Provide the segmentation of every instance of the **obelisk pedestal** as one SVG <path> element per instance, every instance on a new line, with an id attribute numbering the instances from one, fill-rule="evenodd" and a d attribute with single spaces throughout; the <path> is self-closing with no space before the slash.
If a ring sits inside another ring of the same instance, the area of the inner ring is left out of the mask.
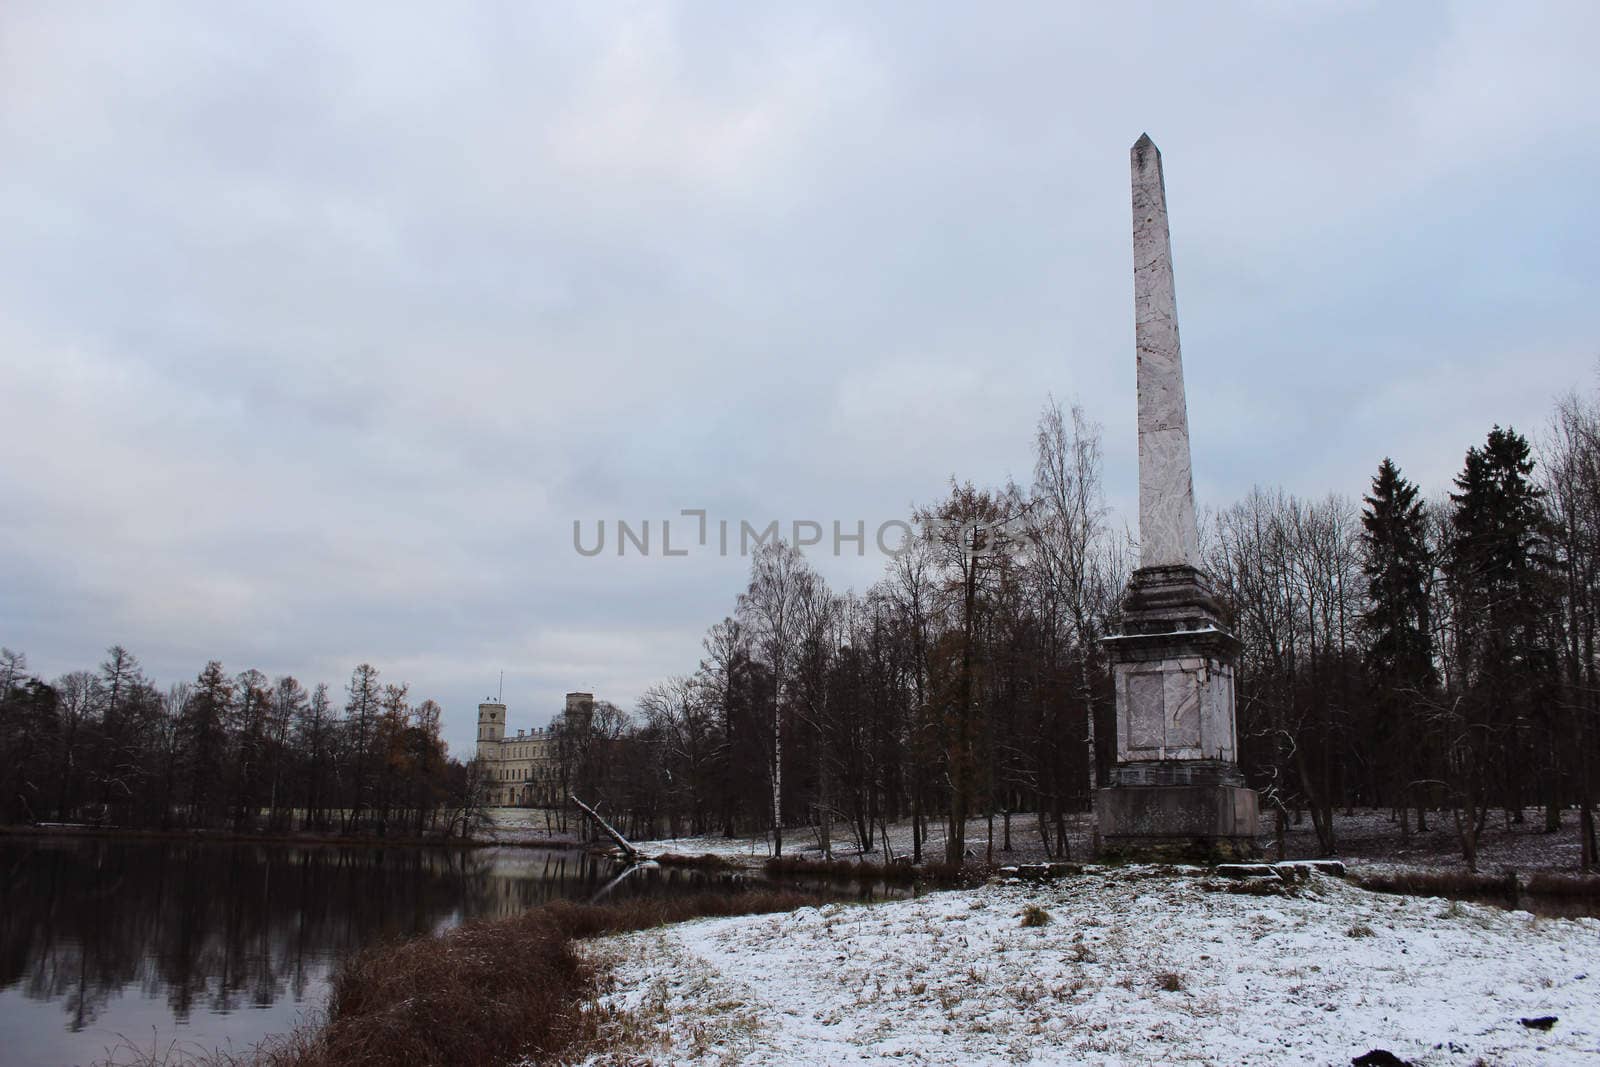
<path id="1" fill-rule="evenodd" d="M 1187 860 L 1232 859 L 1256 854 L 1257 795 L 1246 787 L 1237 764 L 1234 681 L 1238 641 L 1225 627 L 1210 579 L 1200 567 L 1185 397 L 1162 166 L 1159 152 L 1146 134 L 1131 150 L 1136 322 L 1140 506 L 1140 568 L 1134 572 L 1123 601 L 1122 632 L 1105 639 L 1113 669 L 1117 719 L 1116 758 L 1106 786 L 1095 793 L 1097 828 L 1101 854 L 1121 858 Z"/>

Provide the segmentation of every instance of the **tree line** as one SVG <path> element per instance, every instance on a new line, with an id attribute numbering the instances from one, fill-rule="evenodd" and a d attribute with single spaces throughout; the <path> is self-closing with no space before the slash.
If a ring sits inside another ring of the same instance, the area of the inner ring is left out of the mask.
<path id="1" fill-rule="evenodd" d="M 633 715 L 613 721 L 608 745 L 631 755 L 588 788 L 639 826 L 692 834 L 767 831 L 781 853 L 787 827 L 808 826 L 827 852 L 842 835 L 865 850 L 888 846 L 888 823 L 912 821 L 912 861 L 921 861 L 930 826 L 943 824 L 946 862 L 974 854 L 963 834 L 969 817 L 985 817 L 1002 849 L 1023 833 L 1053 856 L 1068 853 L 1067 815 L 1086 810 L 1114 755 L 1114 689 L 1101 638 L 1117 630 L 1120 599 L 1138 552 L 1130 533 L 1110 526 L 1101 491 L 1101 431 L 1080 411 L 1049 404 L 1036 430 L 1032 482 L 982 488 L 953 480 L 945 498 L 913 514 L 917 538 L 864 594 L 832 591 L 799 551 L 778 540 L 757 548 L 746 590 L 705 635 L 697 667 L 649 688 Z M 1599 717 L 1595 634 L 1600 621 L 1600 403 L 1575 394 L 1560 400 L 1537 447 L 1515 430 L 1496 426 L 1467 454 L 1449 492 L 1429 498 L 1385 457 L 1360 500 L 1338 494 L 1310 500 L 1263 487 L 1202 522 L 1203 553 L 1243 647 L 1236 679 L 1241 766 L 1279 826 L 1309 815 L 1322 852 L 1338 851 L 1334 812 L 1359 805 L 1389 809 L 1398 837 L 1441 827 L 1454 834 L 1469 867 L 1494 812 L 1515 826 L 1537 807 L 1548 831 L 1577 819 L 1584 867 L 1596 865 L 1593 774 Z"/>
<path id="2" fill-rule="evenodd" d="M 470 768 L 449 757 L 440 733 L 441 707 L 431 699 L 412 705 L 406 683 L 383 683 L 371 664 L 356 666 L 338 704 L 326 683 L 308 689 L 291 675 L 271 679 L 254 668 L 231 675 L 213 660 L 191 681 L 160 689 L 125 648 L 114 645 L 96 671 L 75 670 L 49 682 L 28 673 L 25 655 L 0 649 L 0 823 L 88 822 L 134 828 L 415 835 L 469 831 L 482 790 Z"/>
<path id="3" fill-rule="evenodd" d="M 1101 638 L 1109 631 L 1133 556 L 1130 543 L 1109 528 L 1101 493 L 1101 435 L 1080 410 L 1050 405 L 1038 426 L 1032 484 L 985 488 L 952 481 L 948 497 L 911 515 L 915 536 L 864 594 L 832 591 L 799 550 L 777 538 L 760 544 L 753 555 L 750 580 L 727 616 L 708 628 L 697 668 L 652 686 L 609 742 L 631 769 L 591 783 L 594 794 L 638 825 L 691 834 L 768 830 L 780 854 L 790 826 L 814 826 L 825 851 L 846 837 L 865 850 L 887 845 L 889 824 L 911 820 L 911 861 L 921 863 L 932 826 L 945 826 L 945 860 L 959 862 L 967 853 L 967 819 L 986 814 L 1004 849 L 1016 834 L 1036 834 L 1052 855 L 1068 851 L 1067 816 L 1085 807 L 1108 757 L 1113 701 Z"/>
<path id="4" fill-rule="evenodd" d="M 1035 431 L 1032 479 L 989 488 L 952 480 L 945 497 L 911 515 L 915 537 L 865 593 L 833 591 L 794 546 L 768 539 L 754 553 L 748 585 L 706 633 L 694 669 L 649 687 L 632 714 L 606 703 L 580 722 L 557 722 L 552 775 L 561 796 L 575 790 L 633 836 L 767 831 L 781 853 L 787 829 L 812 826 L 825 851 L 844 838 L 865 851 L 889 846 L 889 824 L 912 823 L 911 860 L 921 862 L 931 828 L 942 824 L 945 862 L 966 859 L 968 819 L 988 818 L 987 848 L 1025 834 L 1053 857 L 1069 854 L 1068 816 L 1086 810 L 1114 755 L 1115 697 L 1102 638 L 1117 631 L 1119 604 L 1138 551 L 1130 532 L 1112 527 L 1102 495 L 1100 430 L 1080 409 L 1048 404 Z M 1585 868 L 1597 861 L 1593 778 L 1600 711 L 1595 632 L 1600 625 L 1600 401 L 1574 394 L 1559 401 L 1538 443 L 1498 425 L 1466 453 L 1450 491 L 1429 498 L 1385 457 L 1363 496 L 1304 499 L 1263 487 L 1202 522 L 1202 551 L 1243 649 L 1236 676 L 1241 766 L 1280 828 L 1308 815 L 1323 853 L 1338 851 L 1334 812 L 1359 805 L 1389 809 L 1399 838 L 1440 825 L 1454 834 L 1470 867 L 1491 816 L 1516 826 L 1536 807 L 1548 831 L 1576 818 Z M 411 706 L 405 685 L 381 684 L 372 666 L 357 666 L 338 706 L 327 688 L 209 664 L 194 681 L 159 691 L 120 646 L 93 672 L 74 672 L 45 684 L 12 652 L 0 656 L 0 821 L 101 818 L 124 825 L 402 830 L 466 828 L 481 807 L 483 768 L 447 758 L 433 701 Z"/>

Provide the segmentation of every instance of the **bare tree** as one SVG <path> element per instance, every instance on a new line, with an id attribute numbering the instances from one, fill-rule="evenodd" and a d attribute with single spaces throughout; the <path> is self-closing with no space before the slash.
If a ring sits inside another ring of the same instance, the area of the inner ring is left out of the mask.
<path id="1" fill-rule="evenodd" d="M 774 856 L 782 855 L 783 833 L 783 786 L 784 704 L 788 694 L 789 669 L 801 630 L 802 605 L 810 594 L 817 579 L 798 550 L 781 540 L 761 544 L 753 557 L 750 584 L 738 602 L 738 616 L 751 633 L 754 647 L 773 673 L 773 687 L 768 754 Z"/>
<path id="2" fill-rule="evenodd" d="M 704 833 L 710 797 L 713 791 L 712 766 L 718 747 L 716 714 L 707 689 L 690 677 L 675 675 L 647 689 L 639 700 L 639 711 L 646 724 L 657 732 L 664 746 L 660 755 L 671 783 L 671 793 L 689 812 L 691 834 Z"/>
<path id="3" fill-rule="evenodd" d="M 1029 516 L 1030 554 L 1047 677 L 1069 669 L 1076 681 L 1076 702 L 1083 714 L 1081 767 L 1089 796 L 1099 783 L 1101 757 L 1096 740 L 1097 705 L 1094 682 L 1103 666 L 1100 639 L 1104 634 L 1104 609 L 1121 591 L 1109 587 L 1114 576 L 1106 571 L 1107 513 L 1101 490 L 1102 447 L 1100 427 L 1088 420 L 1080 406 L 1072 406 L 1069 418 L 1053 398 L 1041 415 L 1036 433 L 1034 478 Z M 1050 782 L 1058 847 L 1065 849 L 1066 839 L 1062 809 L 1064 783 L 1047 773 L 1043 780 Z M 1052 699 L 1041 704 L 1048 721 L 1059 705 Z"/>
<path id="4" fill-rule="evenodd" d="M 58 819 L 66 819 L 72 816 L 80 797 L 87 747 L 85 743 L 99 697 L 98 677 L 87 671 L 74 671 L 59 677 L 53 685 L 57 695 L 58 743 L 53 777 L 56 788 L 55 810 Z"/>
<path id="5" fill-rule="evenodd" d="M 1579 808 L 1580 866 L 1587 871 L 1600 864 L 1600 844 L 1597 840 L 1592 749 L 1600 727 L 1600 666 L 1597 662 L 1596 636 L 1600 621 L 1600 406 L 1572 392 L 1559 400 L 1543 447 L 1543 482 L 1555 546 L 1561 568 L 1563 685 L 1561 689 L 1562 717 L 1570 726 L 1570 749 Z M 1558 731 L 1552 731 L 1552 742 L 1557 744 Z"/>
<path id="6" fill-rule="evenodd" d="M 912 863 L 922 863 L 929 801 L 928 783 L 934 767 L 937 742 L 937 720 L 931 695 L 931 658 L 935 635 L 944 626 L 934 542 L 920 538 L 907 545 L 889 564 L 887 576 L 877 588 L 880 599 L 891 607 L 907 647 L 907 672 L 910 691 L 904 733 L 911 772 L 908 787 L 911 805 L 913 844 Z"/>
<path id="7" fill-rule="evenodd" d="M 1356 666 L 1355 621 L 1359 616 L 1359 537 L 1353 504 L 1335 495 L 1312 505 L 1282 493 L 1255 489 L 1246 499 L 1218 516 L 1210 567 L 1231 607 L 1243 648 L 1239 671 L 1240 727 L 1264 776 L 1280 784 L 1278 794 L 1310 809 L 1322 853 L 1332 854 L 1336 847 L 1332 811 L 1343 783 L 1340 743 L 1351 698 L 1349 672 Z"/>
<path id="8" fill-rule="evenodd" d="M 352 778 L 346 826 L 351 829 L 359 825 L 371 802 L 374 750 L 381 705 L 381 694 L 377 668 L 363 662 L 354 669 L 347 687 L 346 730 L 352 754 Z"/>
<path id="9" fill-rule="evenodd" d="M 832 743 L 833 739 L 830 702 L 832 670 L 837 661 L 845 610 L 843 602 L 832 594 L 819 576 L 805 584 L 797 605 L 797 641 L 793 675 L 797 716 L 812 732 L 815 746 L 817 785 L 816 811 L 820 846 L 825 857 L 832 857 L 832 821 L 834 816 Z"/>
<path id="10" fill-rule="evenodd" d="M 287 824 L 289 812 L 283 806 L 286 798 L 285 777 L 291 745 L 291 732 L 295 723 L 303 717 L 308 698 L 305 688 L 292 676 L 282 676 L 273 686 L 267 729 L 270 758 L 268 811 L 270 825 L 280 829 Z"/>
<path id="11" fill-rule="evenodd" d="M 694 678 L 704 704 L 715 709 L 719 727 L 716 748 L 711 755 L 719 793 L 718 812 L 724 836 L 734 836 L 738 805 L 745 777 L 737 756 L 742 740 L 742 712 L 753 702 L 752 663 L 749 634 L 737 618 L 729 617 L 712 626 L 702 641 L 704 655 Z"/>
<path id="12" fill-rule="evenodd" d="M 950 496 L 940 504 L 917 512 L 917 523 L 930 550 L 947 609 L 956 621 L 956 630 L 945 634 L 934 648 L 933 683 L 944 729 L 945 779 L 950 798 L 945 862 L 959 864 L 965 860 L 965 822 L 972 813 L 986 765 L 980 758 L 980 736 L 984 726 L 978 677 L 986 652 L 980 645 L 984 624 L 980 616 L 989 607 L 1004 572 L 1013 565 L 1018 543 L 1013 531 L 1025 506 L 1013 491 L 995 493 L 952 482 Z"/>

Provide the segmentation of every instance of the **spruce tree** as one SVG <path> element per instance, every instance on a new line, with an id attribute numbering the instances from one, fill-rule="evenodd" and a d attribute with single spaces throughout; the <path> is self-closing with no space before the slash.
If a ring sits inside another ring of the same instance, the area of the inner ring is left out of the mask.
<path id="1" fill-rule="evenodd" d="M 1544 491 L 1530 480 L 1534 465 L 1527 440 L 1513 430 L 1493 427 L 1483 449 L 1469 448 L 1463 472 L 1454 479 L 1459 492 L 1450 494 L 1455 507 L 1449 569 L 1463 614 L 1460 621 L 1465 659 L 1473 681 L 1492 682 L 1491 675 L 1509 668 L 1528 669 L 1543 666 L 1549 650 L 1538 630 L 1549 605 L 1549 532 L 1543 504 Z"/>
<path id="2" fill-rule="evenodd" d="M 1417 692 L 1431 687 L 1436 681 L 1426 582 L 1433 562 L 1426 535 L 1426 516 L 1415 485 L 1403 477 L 1391 459 L 1384 458 L 1372 483 L 1372 494 L 1364 498 L 1366 508 L 1362 517 L 1366 555 L 1364 572 L 1368 580 L 1369 608 L 1363 616 L 1372 640 L 1367 662 L 1375 680 L 1393 690 Z"/>
<path id="3" fill-rule="evenodd" d="M 1415 485 L 1404 478 L 1390 458 L 1384 458 L 1374 479 L 1362 518 L 1369 606 L 1362 619 L 1370 638 L 1367 664 L 1373 687 L 1377 731 L 1388 743 L 1379 747 L 1377 757 L 1388 764 L 1383 777 L 1395 791 L 1394 800 L 1399 809 L 1402 835 L 1410 833 L 1407 807 L 1411 783 L 1426 776 L 1426 759 L 1421 743 L 1425 733 L 1419 720 L 1421 703 L 1437 682 L 1427 586 L 1434 560 L 1427 540 L 1427 518 Z M 1427 829 L 1421 796 L 1417 797 L 1418 829 Z"/>
<path id="4" fill-rule="evenodd" d="M 1463 471 L 1457 478 L 1448 569 L 1455 603 L 1458 650 L 1469 714 L 1474 725 L 1476 773 L 1487 776 L 1490 761 L 1498 762 L 1510 804 L 1520 821 L 1519 795 L 1526 772 L 1520 737 L 1532 718 L 1544 718 L 1552 704 L 1547 691 L 1556 675 L 1554 649 L 1546 631 L 1553 604 L 1548 524 L 1542 499 L 1545 492 L 1530 479 L 1535 464 L 1527 440 L 1510 428 L 1493 427 L 1483 447 L 1469 449 Z M 1554 768 L 1550 768 L 1546 783 L 1554 787 Z"/>

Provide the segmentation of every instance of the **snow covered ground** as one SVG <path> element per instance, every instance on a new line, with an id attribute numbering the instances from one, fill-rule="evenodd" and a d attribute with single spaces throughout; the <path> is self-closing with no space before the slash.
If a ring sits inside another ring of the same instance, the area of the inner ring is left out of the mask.
<path id="1" fill-rule="evenodd" d="M 1600 1064 L 1600 920 L 1546 920 L 1493 907 L 1375 894 L 1320 875 L 1293 896 L 1246 896 L 1202 879 L 1131 866 L 1107 868 L 1045 884 L 1011 882 L 874 905 L 830 905 L 777 916 L 708 920 L 590 942 L 585 949 L 607 977 L 598 1006 L 611 1050 L 592 1062 L 812 1064 L 887 1061 L 970 1064 L 1026 1061 L 1088 1063 L 1344 1064 L 1374 1048 L 1419 1064 Z M 1022 915 L 1029 904 L 1049 912 L 1048 925 L 1024 927 Z M 1548 1032 L 1524 1027 L 1520 1018 L 1558 1016 Z"/>
<path id="2" fill-rule="evenodd" d="M 548 845 L 554 843 L 577 844 L 579 839 L 575 832 L 560 832 L 555 812 L 543 809 L 521 808 L 493 808 L 486 811 L 486 821 L 479 831 L 479 836 L 485 840 L 507 845 L 516 844 Z"/>
<path id="3" fill-rule="evenodd" d="M 1339 810 L 1334 817 L 1338 856 L 1364 869 L 1375 863 L 1425 870 L 1465 870 L 1448 812 L 1432 814 L 1428 832 L 1415 832 L 1404 843 L 1389 810 L 1358 809 L 1348 815 Z M 1576 813 L 1565 812 L 1561 830 L 1551 834 L 1543 833 L 1543 811 L 1529 808 L 1522 824 L 1508 824 L 1500 812 L 1494 813 L 1480 843 L 1479 870 L 1492 873 L 1506 867 L 1525 872 L 1544 870 L 1576 871 L 1580 859 Z M 728 839 L 717 835 L 640 843 L 648 853 L 716 854 L 749 862 L 762 861 L 772 853 L 767 835 Z M 995 818 L 994 862 L 1001 865 L 1045 860 L 1035 813 L 1012 815 L 1012 850 L 1004 851 L 1003 822 Z M 1076 812 L 1065 819 L 1071 859 L 1081 861 L 1092 858 L 1092 815 Z M 1315 858 L 1320 850 L 1309 816 L 1286 832 L 1286 859 Z M 785 831 L 785 853 L 812 857 L 820 851 L 815 827 L 797 827 Z M 988 856 L 988 823 L 983 817 L 970 820 L 966 830 L 967 846 L 972 859 L 982 863 Z M 909 820 L 889 826 L 891 852 L 896 856 L 911 856 L 911 834 Z M 860 855 L 846 824 L 837 823 L 833 835 L 835 858 L 854 859 Z M 924 845 L 925 858 L 943 862 L 945 832 L 942 823 L 934 822 Z M 1259 841 L 1266 855 L 1275 854 L 1273 816 L 1269 813 L 1261 818 Z M 883 861 L 881 848 L 866 858 Z"/>
<path id="4" fill-rule="evenodd" d="M 763 861 L 773 854 L 770 833 L 730 838 L 717 835 L 663 839 L 636 843 L 648 853 L 711 854 L 751 862 Z M 1037 815 L 1027 814 L 1012 817 L 1012 852 L 1003 851 L 1003 819 L 995 817 L 995 863 L 1008 864 L 1045 859 L 1039 840 Z M 784 854 L 817 858 L 821 854 L 819 834 L 815 825 L 785 829 Z M 1092 817 L 1083 812 L 1068 817 L 1069 841 L 1075 859 L 1082 860 L 1088 856 Z M 971 858 L 982 862 L 987 857 L 988 825 L 985 818 L 973 818 L 967 823 L 966 842 Z M 846 823 L 835 823 L 832 837 L 834 858 L 849 860 L 863 858 L 858 844 Z M 911 857 L 913 850 L 911 821 L 903 820 L 888 826 L 890 853 L 893 857 Z M 929 823 L 923 847 L 925 860 L 936 862 L 944 861 L 946 829 L 941 821 Z M 875 839 L 876 850 L 864 857 L 879 863 L 885 860 L 880 837 Z"/>

